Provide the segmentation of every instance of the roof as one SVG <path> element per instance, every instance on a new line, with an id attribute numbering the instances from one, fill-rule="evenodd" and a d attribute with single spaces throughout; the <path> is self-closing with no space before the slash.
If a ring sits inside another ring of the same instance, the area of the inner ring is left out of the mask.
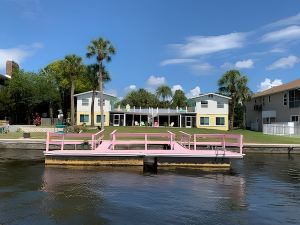
<path id="1" fill-rule="evenodd" d="M 273 87 L 264 91 L 260 92 L 257 93 L 253 95 L 254 99 L 256 97 L 266 96 L 264 95 L 269 95 L 281 92 L 286 91 L 293 89 L 300 88 L 300 79 L 299 79 L 292 81 L 288 83 Z"/>
<path id="2" fill-rule="evenodd" d="M 201 94 L 198 96 L 190 98 L 188 99 L 194 99 L 200 97 L 202 97 L 210 95 L 214 95 L 222 98 L 231 99 L 230 97 L 223 95 L 215 93 L 214 93 L 210 92 L 212 93 Z"/>
<path id="3" fill-rule="evenodd" d="M 92 93 L 94 91 L 89 91 L 80 93 L 74 95 L 75 97 L 80 96 L 86 94 Z M 115 98 L 118 98 L 116 96 L 104 93 L 104 95 Z M 101 92 L 97 91 L 95 91 L 99 94 Z"/>
<path id="4" fill-rule="evenodd" d="M 11 79 L 11 76 L 10 76 L 6 74 L 0 74 L 0 77 L 7 78 L 7 79 Z"/>

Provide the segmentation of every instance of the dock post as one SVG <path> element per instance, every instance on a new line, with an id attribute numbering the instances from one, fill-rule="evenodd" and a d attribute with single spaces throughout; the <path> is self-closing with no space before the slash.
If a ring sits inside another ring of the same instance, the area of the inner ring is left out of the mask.
<path id="1" fill-rule="evenodd" d="M 144 156 L 143 163 L 143 172 L 149 173 L 149 172 L 151 173 L 155 173 L 156 175 L 157 171 L 157 157 L 150 157 Z"/>
<path id="2" fill-rule="evenodd" d="M 195 151 L 197 146 L 196 143 L 196 134 L 194 134 L 194 149 Z"/>

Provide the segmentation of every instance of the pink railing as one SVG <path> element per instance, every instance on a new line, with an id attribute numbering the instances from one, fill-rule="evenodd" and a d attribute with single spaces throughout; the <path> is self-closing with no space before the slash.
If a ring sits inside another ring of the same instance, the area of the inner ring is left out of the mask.
<path id="1" fill-rule="evenodd" d="M 183 147 L 187 147 L 189 150 L 191 147 L 191 139 L 192 135 L 184 132 L 182 131 L 178 132 L 180 133 L 179 144 L 183 146 Z"/>
<path id="2" fill-rule="evenodd" d="M 238 147 L 239 149 L 239 153 L 242 154 L 243 148 L 243 135 L 233 134 L 194 134 L 194 150 L 198 149 L 197 148 L 197 145 L 205 145 L 210 146 L 216 150 L 217 150 L 221 147 L 225 154 L 226 147 Z M 207 139 L 211 139 L 208 142 Z M 197 140 L 201 139 L 200 140 L 200 141 Z"/>
<path id="3" fill-rule="evenodd" d="M 50 151 L 50 145 L 60 145 L 60 150 L 64 150 L 64 146 L 67 145 L 75 145 L 75 149 L 77 144 L 81 144 L 84 142 L 89 142 L 87 143 L 91 145 L 91 150 L 95 150 L 100 144 L 103 139 L 104 135 L 104 130 L 103 130 L 94 134 L 90 133 L 63 133 L 47 132 L 46 147 L 46 151 Z"/>
<path id="4" fill-rule="evenodd" d="M 147 150 L 149 144 L 153 144 L 159 142 L 159 141 L 148 140 L 152 138 L 167 139 L 166 142 L 170 144 L 172 150 L 174 149 L 175 135 L 175 134 L 169 131 L 166 133 L 117 133 L 117 130 L 114 130 L 110 135 L 111 144 L 112 150 L 114 150 L 116 144 L 124 144 L 129 143 L 130 140 L 132 144 L 140 144 L 144 145 L 145 150 Z M 121 139 L 119 138 L 123 138 L 123 140 Z"/>

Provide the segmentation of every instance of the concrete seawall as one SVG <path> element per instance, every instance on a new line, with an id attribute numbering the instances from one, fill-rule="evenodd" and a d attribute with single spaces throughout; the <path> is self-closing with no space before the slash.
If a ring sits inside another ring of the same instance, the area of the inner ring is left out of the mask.
<path id="1" fill-rule="evenodd" d="M 244 145 L 243 152 L 247 154 L 248 153 L 260 153 L 289 154 L 287 153 L 294 154 L 300 154 L 300 144 L 265 144 L 249 143 L 245 143 Z M 41 150 L 45 150 L 45 140 L 43 139 L 17 139 L 19 140 L 13 139 L 0 139 L 0 149 L 22 149 Z"/>

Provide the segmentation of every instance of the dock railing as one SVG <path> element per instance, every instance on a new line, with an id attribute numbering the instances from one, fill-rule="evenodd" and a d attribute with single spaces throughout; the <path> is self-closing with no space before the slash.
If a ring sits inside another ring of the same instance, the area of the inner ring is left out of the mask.
<path id="1" fill-rule="evenodd" d="M 115 146 L 118 144 L 129 144 L 127 143 L 134 144 L 132 145 L 137 144 L 144 145 L 145 150 L 148 150 L 148 145 L 151 144 L 167 143 L 171 146 L 170 147 L 172 151 L 174 149 L 175 135 L 175 134 L 169 131 L 166 133 L 117 133 L 117 130 L 115 130 L 110 134 L 111 146 L 112 150 L 115 150 Z M 159 140 L 154 141 L 153 138 L 156 139 L 168 139 L 163 141 Z"/>
<path id="2" fill-rule="evenodd" d="M 100 144 L 103 139 L 104 135 L 104 130 L 103 130 L 94 134 L 90 133 L 63 133 L 47 132 L 46 147 L 46 151 L 50 151 L 50 145 L 58 145 L 60 146 L 60 150 L 64 150 L 65 145 L 74 145 L 76 151 L 76 145 L 82 144 L 86 144 L 90 146 L 91 146 L 91 150 L 95 150 Z"/>
<path id="3" fill-rule="evenodd" d="M 223 151 L 225 155 L 226 147 L 235 147 L 239 148 L 239 153 L 242 154 L 243 150 L 243 135 L 233 134 L 194 134 L 193 140 L 194 150 L 197 150 L 197 146 L 207 146 L 214 150 L 218 151 L 219 150 Z"/>
<path id="4" fill-rule="evenodd" d="M 182 131 L 178 132 L 180 133 L 180 137 L 179 142 L 180 145 L 189 149 L 191 149 L 191 141 L 192 135 L 184 132 Z"/>

